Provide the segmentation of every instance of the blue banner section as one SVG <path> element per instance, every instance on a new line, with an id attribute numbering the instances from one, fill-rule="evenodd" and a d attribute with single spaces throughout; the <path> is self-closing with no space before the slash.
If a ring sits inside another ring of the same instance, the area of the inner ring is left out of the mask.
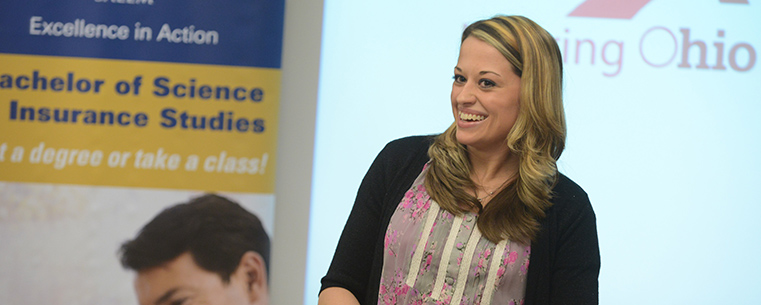
<path id="1" fill-rule="evenodd" d="M 105 0 L 71 1 L 42 0 L 38 1 L 5 1 L 0 7 L 0 53 L 101 58 L 242 66 L 269 68 L 280 68 L 282 43 L 284 8 L 284 0 L 225 0 L 215 1 L 129 0 Z"/>

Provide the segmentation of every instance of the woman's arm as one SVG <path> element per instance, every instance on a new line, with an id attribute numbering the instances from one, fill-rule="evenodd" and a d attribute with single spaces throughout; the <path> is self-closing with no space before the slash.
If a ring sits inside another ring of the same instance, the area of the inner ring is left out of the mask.
<path id="1" fill-rule="evenodd" d="M 420 172 L 427 159 L 427 149 L 430 142 L 428 137 L 410 137 L 390 142 L 380 153 L 371 166 L 361 184 L 353 207 L 339 241 L 331 265 L 322 281 L 321 303 L 325 291 L 332 288 L 337 288 L 344 293 L 348 292 L 354 302 L 365 304 L 376 304 L 377 300 L 382 259 L 383 239 L 388 220 L 402 196 Z M 324 297 L 332 299 L 333 292 Z"/>
<path id="2" fill-rule="evenodd" d="M 562 177 L 564 182 L 558 190 L 558 197 L 563 197 L 558 206 L 556 227 L 551 276 L 551 304 L 558 304 L 591 305 L 598 304 L 598 279 L 600 268 L 600 256 L 596 225 L 596 217 L 587 195 L 581 188 L 566 177 Z"/>
<path id="3" fill-rule="evenodd" d="M 583 208 L 576 213 L 569 216 L 569 221 L 561 224 L 561 230 L 559 234 L 559 243 L 552 278 L 552 304 L 598 304 L 598 279 L 600 268 L 600 258 L 595 215 L 587 199 L 583 198 Z"/>
<path id="4" fill-rule="evenodd" d="M 596 218 L 587 194 L 575 183 L 561 174 L 554 190 L 553 206 L 548 209 L 545 218 L 541 220 L 542 229 L 531 246 L 530 263 L 527 279 L 525 305 L 598 305 L 598 277 L 600 269 L 600 257 L 596 226 Z"/>
<path id="5" fill-rule="evenodd" d="M 351 292 L 343 288 L 337 287 L 329 287 L 324 290 L 319 294 L 318 305 L 359 305 L 358 301 Z"/>

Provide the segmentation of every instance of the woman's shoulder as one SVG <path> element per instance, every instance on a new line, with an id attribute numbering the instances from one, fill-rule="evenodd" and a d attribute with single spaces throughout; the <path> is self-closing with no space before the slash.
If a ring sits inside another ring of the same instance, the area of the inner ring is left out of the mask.
<path id="1" fill-rule="evenodd" d="M 576 236 L 583 239 L 583 242 L 596 242 L 596 216 L 591 203 L 587 194 L 579 185 L 565 175 L 559 174 L 557 181 L 554 187 L 551 201 L 552 205 L 546 211 L 545 217 L 541 222 L 544 229 L 554 233 L 544 236 L 550 238 L 568 238 L 569 234 L 581 234 Z"/>
<path id="2" fill-rule="evenodd" d="M 578 196 L 582 196 L 586 197 L 587 193 L 583 189 L 582 187 L 565 175 L 559 172 L 554 188 L 553 186 L 553 192 L 567 196 L 575 197 Z"/>
<path id="3" fill-rule="evenodd" d="M 386 144 L 384 148 L 379 152 L 370 168 L 370 172 L 378 174 L 382 173 L 388 177 L 396 177 L 402 174 L 416 175 L 420 172 L 412 173 L 422 168 L 428 160 L 427 152 L 429 147 L 433 140 L 434 136 L 411 136 L 397 139 Z M 409 173 L 406 171 L 414 171 Z"/>
<path id="4" fill-rule="evenodd" d="M 415 155 L 421 152 L 427 152 L 428 148 L 434 140 L 435 135 L 417 135 L 415 136 L 409 136 L 393 140 L 387 143 L 379 155 L 384 157 L 393 158 L 397 158 L 403 156 Z"/>
<path id="5" fill-rule="evenodd" d="M 396 139 L 389 142 L 386 146 L 387 148 L 398 149 L 405 149 L 407 150 L 411 148 L 426 148 L 431 145 L 436 135 L 415 135 Z"/>
<path id="6" fill-rule="evenodd" d="M 552 209 L 559 210 L 563 210 L 565 214 L 570 210 L 580 211 L 587 210 L 592 210 L 588 195 L 578 184 L 563 174 L 559 172 L 557 180 L 553 188 L 553 192 L 551 200 L 553 204 Z"/>

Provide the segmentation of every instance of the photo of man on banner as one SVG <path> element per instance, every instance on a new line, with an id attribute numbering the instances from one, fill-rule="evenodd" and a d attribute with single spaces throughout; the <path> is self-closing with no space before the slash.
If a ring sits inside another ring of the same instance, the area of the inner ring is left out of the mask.
<path id="1" fill-rule="evenodd" d="M 143 227 L 135 238 L 124 243 L 120 250 L 120 261 L 125 268 L 136 271 L 134 286 L 139 304 L 148 305 L 200 303 L 213 305 L 217 304 L 264 305 L 269 304 L 268 280 L 270 241 L 259 218 L 236 203 L 217 195 L 209 194 L 166 208 Z"/>

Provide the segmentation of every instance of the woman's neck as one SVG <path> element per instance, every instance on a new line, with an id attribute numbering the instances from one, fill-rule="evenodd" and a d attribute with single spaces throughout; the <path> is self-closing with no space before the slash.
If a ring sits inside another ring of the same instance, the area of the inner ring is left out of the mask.
<path id="1" fill-rule="evenodd" d="M 468 147 L 468 153 L 471 165 L 471 180 L 477 185 L 472 194 L 484 205 L 497 193 L 506 185 L 517 176 L 519 164 L 519 156 L 510 152 L 507 148 L 496 150 L 486 151 Z"/>
<path id="2" fill-rule="evenodd" d="M 472 169 L 471 174 L 476 176 L 476 182 L 486 182 L 494 180 L 503 181 L 515 175 L 518 171 L 519 159 L 517 155 L 510 152 L 508 148 L 486 151 L 477 149 L 472 147 L 468 147 L 468 154 Z"/>

